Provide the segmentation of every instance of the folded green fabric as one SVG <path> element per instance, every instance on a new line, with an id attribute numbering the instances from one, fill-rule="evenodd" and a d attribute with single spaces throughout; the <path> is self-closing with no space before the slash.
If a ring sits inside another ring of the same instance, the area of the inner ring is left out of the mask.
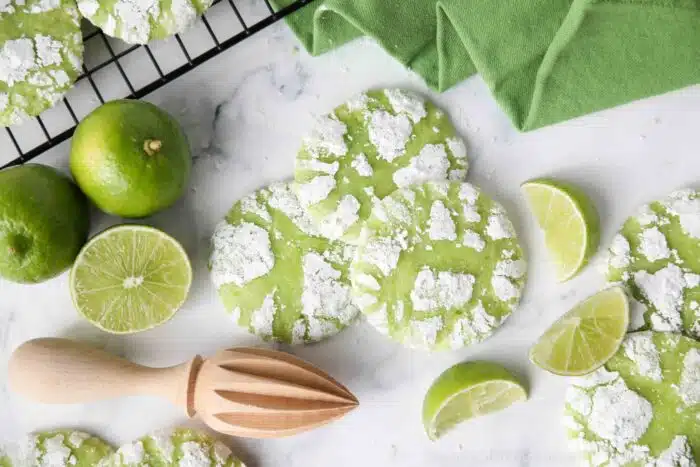
<path id="1" fill-rule="evenodd" d="M 522 130 L 530 130 L 596 111 L 700 82 L 700 0 L 317 0 L 288 18 L 288 23 L 311 55 L 319 55 L 361 36 L 371 36 L 393 57 L 422 76 L 431 88 L 442 92 L 475 73 L 479 73 L 516 127 Z M 289 4 L 294 0 L 275 0 L 278 9 Z"/>

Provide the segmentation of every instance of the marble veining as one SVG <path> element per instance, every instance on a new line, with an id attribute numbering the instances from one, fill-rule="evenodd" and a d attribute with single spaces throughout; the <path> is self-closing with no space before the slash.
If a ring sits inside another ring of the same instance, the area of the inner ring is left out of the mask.
<path id="1" fill-rule="evenodd" d="M 529 258 L 529 279 L 522 305 L 489 340 L 470 349 L 434 354 L 405 349 L 387 340 L 361 322 L 325 343 L 286 349 L 319 365 L 349 386 L 360 397 L 361 407 L 344 419 L 325 428 L 288 439 L 259 441 L 224 438 L 250 466 L 309 467 L 416 467 L 420 466 L 561 467 L 575 464 L 560 422 L 566 379 L 547 374 L 528 364 L 527 349 L 554 319 L 603 285 L 603 275 L 592 265 L 570 283 L 557 284 L 538 231 L 519 192 L 519 185 L 528 178 L 545 175 L 560 176 L 585 186 L 597 202 L 603 219 L 602 238 L 605 246 L 621 223 L 639 204 L 696 181 L 700 170 L 696 139 L 700 105 L 700 87 L 694 87 L 525 134 L 515 132 L 478 77 L 436 96 L 412 73 L 405 70 L 368 40 L 360 40 L 322 57 L 308 57 L 285 26 L 280 24 L 251 38 L 150 96 L 180 120 L 187 132 L 196 158 L 189 192 L 175 207 L 148 220 L 181 240 L 192 259 L 195 275 L 190 299 L 170 323 L 134 336 L 107 336 L 79 318 L 71 305 L 66 275 L 35 287 L 0 282 L 0 440 L 12 440 L 31 430 L 70 426 L 93 432 L 118 445 L 155 429 L 182 423 L 199 425 L 165 402 L 143 397 L 74 406 L 45 406 L 31 403 L 8 391 L 5 373 L 8 354 L 26 339 L 43 336 L 65 336 L 89 341 L 141 363 L 157 366 L 177 364 L 197 353 L 208 354 L 224 346 L 261 344 L 255 338 L 236 329 L 220 306 L 207 272 L 208 240 L 214 226 L 239 197 L 272 181 L 291 178 L 296 151 L 315 114 L 324 113 L 358 92 L 371 87 L 402 86 L 426 94 L 447 111 L 468 144 L 471 180 L 508 208 Z M 420 421 L 422 397 L 434 378 L 452 364 L 469 358 L 492 360 L 504 364 L 530 383 L 531 400 L 503 412 L 467 423 L 436 443 L 427 440 Z M 63 144 L 37 160 L 66 169 L 68 144 Z M 95 212 L 94 233 L 120 220 Z"/>

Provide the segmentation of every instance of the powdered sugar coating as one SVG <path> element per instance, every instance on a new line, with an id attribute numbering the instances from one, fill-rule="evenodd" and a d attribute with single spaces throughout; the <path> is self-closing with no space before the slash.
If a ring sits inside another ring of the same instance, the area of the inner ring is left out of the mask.
<path id="1" fill-rule="evenodd" d="M 275 183 L 244 198 L 234 205 L 224 221 L 217 227 L 212 240 L 213 249 L 210 262 L 213 280 L 226 307 L 238 324 L 264 339 L 296 344 L 318 341 L 335 334 L 351 323 L 357 315 L 357 309 L 352 302 L 348 269 L 354 250 L 344 244 L 328 240 L 321 235 L 319 229 L 309 218 L 290 183 Z"/>
<path id="2" fill-rule="evenodd" d="M 145 44 L 153 40 L 166 38 L 189 28 L 202 13 L 211 6 L 213 0 L 116 0 L 112 2 L 101 2 L 97 0 L 78 0 L 77 4 L 81 14 L 92 23 L 103 30 L 107 34 L 132 44 Z"/>
<path id="3" fill-rule="evenodd" d="M 472 186 L 463 182 L 431 182 L 402 189 L 383 199 L 367 222 L 366 231 L 352 267 L 353 294 L 360 309 L 379 331 L 408 346 L 429 349 L 456 349 L 479 342 L 491 335 L 517 305 L 526 275 L 526 268 L 522 253 L 503 208 Z M 503 218 L 502 224 L 508 225 L 509 236 L 495 239 L 487 234 L 488 220 L 493 217 Z M 465 206 L 470 206 L 482 220 L 476 223 L 463 215 Z"/>
<path id="4" fill-rule="evenodd" d="M 694 422 L 700 414 L 700 406 L 686 405 L 679 393 L 683 384 L 682 371 L 686 361 L 699 351 L 700 343 L 676 334 L 646 331 L 628 334 L 618 352 L 603 367 L 592 374 L 575 380 L 567 391 L 566 399 L 565 422 L 573 448 L 582 454 L 583 465 L 596 466 L 616 466 L 639 465 L 654 467 L 695 466 L 700 458 L 700 429 Z M 698 380 L 690 385 L 697 388 Z M 694 371 L 700 371 L 699 365 Z"/>
<path id="5" fill-rule="evenodd" d="M 145 436 L 134 442 L 123 446 L 108 460 L 104 467 L 158 467 L 162 466 L 175 467 L 245 467 L 243 463 L 235 457 L 229 448 L 219 441 L 203 432 L 185 428 L 177 428 L 173 430 L 161 431 Z"/>
<path id="6" fill-rule="evenodd" d="M 66 430 L 55 430 L 46 432 L 39 432 L 29 435 L 10 452 L 8 456 L 12 465 L 19 467 L 27 466 L 38 467 L 69 467 L 77 465 L 97 465 L 99 461 L 113 453 L 114 449 L 102 440 L 85 432 Z"/>
<path id="7" fill-rule="evenodd" d="M 297 158 L 295 177 L 302 203 L 316 222 L 324 236 L 356 244 L 359 240 L 363 224 L 379 201 L 398 188 L 433 180 L 461 180 L 466 174 L 468 166 L 465 146 L 444 114 L 418 94 L 400 89 L 371 90 L 354 97 L 327 115 L 318 118 L 308 137 L 304 138 L 302 147 Z"/>
<path id="8" fill-rule="evenodd" d="M 83 54 L 83 44 L 78 10 L 73 2 L 68 0 L 48 0 L 27 2 L 22 0 L 7 0 L 0 8 L 0 126 L 14 125 L 40 113 L 56 104 L 72 86 L 80 71 Z"/>
<path id="9" fill-rule="evenodd" d="M 696 304 L 700 295 L 699 284 L 700 264 L 696 259 L 700 254 L 700 195 L 696 190 L 684 189 L 672 193 L 665 198 L 645 205 L 626 221 L 621 230 L 614 238 L 608 254 L 608 281 L 623 283 L 644 311 L 645 329 L 661 331 L 684 332 L 695 337 L 700 337 L 700 308 Z"/>

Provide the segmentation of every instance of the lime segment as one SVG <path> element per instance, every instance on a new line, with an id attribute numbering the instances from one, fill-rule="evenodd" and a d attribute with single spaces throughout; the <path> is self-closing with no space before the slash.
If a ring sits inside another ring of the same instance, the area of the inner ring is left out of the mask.
<path id="1" fill-rule="evenodd" d="M 423 421 L 426 432 L 432 440 L 437 439 L 458 424 L 469 419 L 505 409 L 513 404 L 527 399 L 527 390 L 510 372 L 498 365 L 490 362 L 477 361 L 460 363 L 448 369 L 433 383 L 425 397 L 423 407 Z"/>
<path id="2" fill-rule="evenodd" d="M 546 245 L 554 261 L 558 280 L 563 282 L 572 278 L 584 267 L 599 245 L 599 218 L 593 203 L 580 189 L 571 185 L 547 179 L 540 179 L 524 183 L 521 187 L 527 199 L 531 209 L 544 233 Z"/>
<path id="3" fill-rule="evenodd" d="M 620 346 L 628 327 L 629 319 L 629 306 L 626 294 L 621 287 L 613 287 L 602 291 L 582 302 L 555 322 L 539 339 L 530 352 L 530 360 L 540 367 L 550 372 L 561 375 L 585 375 L 597 369 L 613 356 Z"/>
<path id="4" fill-rule="evenodd" d="M 70 283 L 74 304 L 82 315 L 99 328 L 112 333 L 132 333 L 152 328 L 170 319 L 185 301 L 192 281 L 191 265 L 185 251 L 177 241 L 155 228 L 135 225 L 122 225 L 106 230 L 92 239 L 81 251 L 71 272 Z"/>

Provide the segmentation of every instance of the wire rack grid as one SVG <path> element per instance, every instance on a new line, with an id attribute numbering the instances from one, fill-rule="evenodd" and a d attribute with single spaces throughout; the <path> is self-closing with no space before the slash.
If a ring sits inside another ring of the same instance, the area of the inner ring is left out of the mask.
<path id="1" fill-rule="evenodd" d="M 27 162 L 70 138 L 81 118 L 107 100 L 119 98 L 140 99 L 297 10 L 315 0 L 298 0 L 283 9 L 274 10 L 269 0 L 214 0 L 211 8 L 204 14 L 193 28 L 168 40 L 146 45 L 130 45 L 104 35 L 101 30 L 88 26 L 83 35 L 86 50 L 82 73 L 77 79 L 74 87 L 62 100 L 60 104 L 29 121 L 6 129 L 7 137 L 16 151 L 16 155 L 0 159 L 0 169 Z M 145 72 L 144 64 L 149 64 L 150 73 Z"/>

